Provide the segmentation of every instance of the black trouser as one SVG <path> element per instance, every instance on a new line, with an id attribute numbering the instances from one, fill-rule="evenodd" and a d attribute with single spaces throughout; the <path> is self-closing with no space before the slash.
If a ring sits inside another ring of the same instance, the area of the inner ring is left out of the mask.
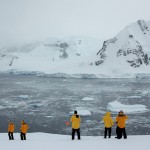
<path id="1" fill-rule="evenodd" d="M 123 134 L 125 140 L 127 137 L 126 131 L 124 126 L 124 128 L 119 128 L 118 126 L 116 130 L 117 134 L 117 138 L 120 139 L 121 139 Z"/>
<path id="2" fill-rule="evenodd" d="M 72 140 L 74 140 L 75 136 L 75 132 L 77 132 L 78 139 L 80 139 L 80 128 L 76 129 L 72 129 Z"/>
<path id="3" fill-rule="evenodd" d="M 21 132 L 20 134 L 21 140 L 26 140 L 26 134 Z"/>
<path id="4" fill-rule="evenodd" d="M 14 140 L 13 132 L 8 132 L 9 140 Z"/>
<path id="5" fill-rule="evenodd" d="M 118 139 L 118 127 L 119 129 L 118 125 L 116 128 L 116 133 Z"/>
<path id="6" fill-rule="evenodd" d="M 105 139 L 107 136 L 107 131 L 110 139 L 111 136 L 111 126 L 110 128 L 106 128 L 105 126 L 104 137 Z"/>

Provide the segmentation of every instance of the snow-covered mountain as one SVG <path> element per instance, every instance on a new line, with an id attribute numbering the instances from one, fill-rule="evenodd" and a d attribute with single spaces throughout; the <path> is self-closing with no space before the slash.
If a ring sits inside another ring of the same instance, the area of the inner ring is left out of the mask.
<path id="1" fill-rule="evenodd" d="M 109 70 L 120 73 L 122 72 L 125 73 L 150 73 L 150 22 L 147 22 L 143 20 L 138 20 L 138 21 L 126 27 L 118 34 L 113 38 L 108 40 L 104 41 L 102 48 L 97 52 L 98 60 L 94 63 L 99 66 L 103 69 L 106 68 Z"/>
<path id="2" fill-rule="evenodd" d="M 150 23 L 143 20 L 139 20 L 139 21 L 127 26 L 118 34 L 114 38 L 107 40 L 103 42 L 99 40 L 91 38 L 83 37 L 71 37 L 60 39 L 62 38 L 50 38 L 44 41 L 37 42 L 33 42 L 26 44 L 22 44 L 15 46 L 4 47 L 0 49 L 0 71 L 25 71 L 31 72 L 35 71 L 42 72 L 48 74 L 60 73 L 69 74 L 91 74 L 103 76 L 108 77 L 116 77 L 139 74 L 150 74 Z"/>
<path id="3" fill-rule="evenodd" d="M 40 42 L 34 42 L 27 44 L 8 47 L 5 47 L 0 50 L 0 71 L 14 70 L 25 71 L 37 71 L 47 73 L 49 74 L 54 73 L 61 73 L 76 74 L 85 72 L 88 73 L 88 69 L 87 68 L 91 66 L 92 62 L 96 61 L 96 54 L 101 45 L 102 45 L 102 41 L 100 41 L 96 39 L 84 37 L 69 37 L 67 38 L 62 38 L 64 39 L 56 38 L 50 38 L 44 41 Z"/>

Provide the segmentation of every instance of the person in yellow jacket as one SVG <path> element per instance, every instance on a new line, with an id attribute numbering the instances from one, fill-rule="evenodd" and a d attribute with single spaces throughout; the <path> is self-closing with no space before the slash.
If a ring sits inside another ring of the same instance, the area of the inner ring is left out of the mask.
<path id="1" fill-rule="evenodd" d="M 117 127 L 116 131 L 117 135 L 117 138 L 120 139 L 122 138 L 122 135 L 123 133 L 124 139 L 127 139 L 127 136 L 125 128 L 126 124 L 126 120 L 128 119 L 128 116 L 124 114 L 125 113 L 121 110 L 119 113 L 119 114 L 116 118 Z"/>
<path id="2" fill-rule="evenodd" d="M 75 132 L 77 132 L 78 140 L 80 140 L 80 125 L 81 119 L 79 115 L 78 115 L 76 110 L 75 109 L 74 114 L 71 118 L 70 120 L 72 124 L 72 140 L 74 140 L 75 136 Z"/>
<path id="3" fill-rule="evenodd" d="M 8 125 L 8 132 L 9 140 L 14 140 L 14 136 L 13 135 L 15 127 L 14 123 L 11 121 L 10 121 Z"/>
<path id="4" fill-rule="evenodd" d="M 108 137 L 111 138 L 111 128 L 114 124 L 113 120 L 111 116 L 111 113 L 110 112 L 106 112 L 105 116 L 103 118 L 105 129 L 104 134 L 104 138 L 106 138 L 107 136 L 107 131 L 108 133 L 109 136 Z"/>
<path id="5" fill-rule="evenodd" d="M 26 134 L 28 130 L 29 126 L 28 128 L 28 123 L 27 125 L 23 119 L 21 122 L 21 126 L 20 131 L 21 133 L 20 134 L 21 140 L 26 140 Z"/>

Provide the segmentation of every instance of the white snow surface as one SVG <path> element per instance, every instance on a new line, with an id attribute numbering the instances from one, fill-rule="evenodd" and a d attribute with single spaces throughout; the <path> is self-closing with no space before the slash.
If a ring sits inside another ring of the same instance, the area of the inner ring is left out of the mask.
<path id="1" fill-rule="evenodd" d="M 117 101 L 115 101 L 108 103 L 107 108 L 107 109 L 113 112 L 119 112 L 121 110 L 125 111 L 123 112 L 126 113 L 132 113 L 143 112 L 147 111 L 147 109 L 145 105 L 139 104 L 129 105 L 121 104 L 121 103 Z"/>
<path id="2" fill-rule="evenodd" d="M 76 149 L 83 150 L 111 150 L 109 149 L 122 150 L 149 150 L 150 144 L 150 135 L 142 135 L 132 136 L 128 136 L 128 139 L 123 139 L 119 140 L 112 137 L 109 139 L 105 139 L 101 136 L 94 137 L 92 136 L 82 136 L 81 134 L 81 140 L 76 140 L 76 138 L 73 142 L 71 139 L 71 135 L 59 135 L 43 133 L 27 133 L 27 139 L 26 141 L 22 141 L 20 140 L 20 136 L 18 133 L 14 133 L 15 140 L 14 141 L 10 141 L 9 142 L 7 133 L 1 133 L 0 138 L 1 144 L 1 149 L 6 150 L 11 150 L 9 149 L 16 150 L 34 150 L 32 149 L 39 150 L 51 150 L 49 149 L 56 150 L 78 150 Z"/>

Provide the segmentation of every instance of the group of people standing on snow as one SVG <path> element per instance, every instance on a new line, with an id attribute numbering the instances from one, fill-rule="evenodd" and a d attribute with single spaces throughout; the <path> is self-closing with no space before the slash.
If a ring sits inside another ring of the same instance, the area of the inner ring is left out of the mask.
<path id="1" fill-rule="evenodd" d="M 123 135 L 124 139 L 127 139 L 127 136 L 125 128 L 126 122 L 126 121 L 128 118 L 128 116 L 124 114 L 125 113 L 121 110 L 116 118 L 115 121 L 117 125 L 116 130 L 116 136 L 117 134 L 116 138 L 121 139 Z M 110 112 L 106 112 L 105 116 L 103 118 L 105 129 L 104 134 L 104 138 L 108 137 L 107 136 L 107 132 L 108 134 L 109 139 L 111 136 L 111 129 L 114 124 L 114 122 L 111 116 L 111 113 Z"/>
<path id="2" fill-rule="evenodd" d="M 29 128 L 27 122 L 26 124 L 24 120 L 21 121 L 20 135 L 21 140 L 26 140 L 26 135 L 28 128 Z M 9 140 L 14 140 L 14 135 L 13 135 L 15 128 L 15 126 L 13 122 L 11 121 L 9 121 L 8 128 L 8 132 Z"/>
<path id="3" fill-rule="evenodd" d="M 126 121 L 128 118 L 128 116 L 124 114 L 125 113 L 121 110 L 115 120 L 115 121 L 117 125 L 116 130 L 116 134 L 117 136 L 115 138 L 121 139 L 123 135 L 124 139 L 127 139 L 127 136 L 125 128 Z M 73 115 L 70 120 L 72 124 L 72 140 L 76 139 L 75 138 L 75 133 L 77 133 L 78 140 L 80 140 L 80 125 L 81 119 L 76 110 L 75 110 Z M 111 113 L 107 111 L 103 118 L 105 128 L 104 133 L 104 138 L 107 138 L 107 132 L 108 134 L 108 138 L 112 138 L 111 137 L 112 126 L 114 125 L 114 121 L 111 116 Z M 26 124 L 24 120 L 21 121 L 20 136 L 21 140 L 26 140 L 26 134 L 29 128 L 27 122 Z M 14 136 L 13 135 L 15 128 L 14 122 L 10 121 L 8 127 L 8 132 L 9 140 L 14 140 Z"/>
<path id="4" fill-rule="evenodd" d="M 126 122 L 126 121 L 128 118 L 128 116 L 124 114 L 125 113 L 121 110 L 116 118 L 115 121 L 117 125 L 116 130 L 116 135 L 118 135 L 114 138 L 121 139 L 123 135 L 124 139 L 127 139 L 127 136 L 125 128 Z M 73 115 L 70 120 L 72 124 L 72 140 L 74 140 L 75 136 L 75 132 L 77 132 L 77 136 L 79 141 L 80 139 L 80 125 L 81 119 L 79 115 L 78 115 L 76 110 L 75 110 Z M 111 113 L 110 112 L 106 112 L 106 113 L 103 118 L 105 129 L 104 134 L 104 138 L 107 138 L 107 132 L 108 134 L 108 138 L 112 138 L 111 137 L 112 126 L 114 125 L 114 121 L 111 116 Z"/>

